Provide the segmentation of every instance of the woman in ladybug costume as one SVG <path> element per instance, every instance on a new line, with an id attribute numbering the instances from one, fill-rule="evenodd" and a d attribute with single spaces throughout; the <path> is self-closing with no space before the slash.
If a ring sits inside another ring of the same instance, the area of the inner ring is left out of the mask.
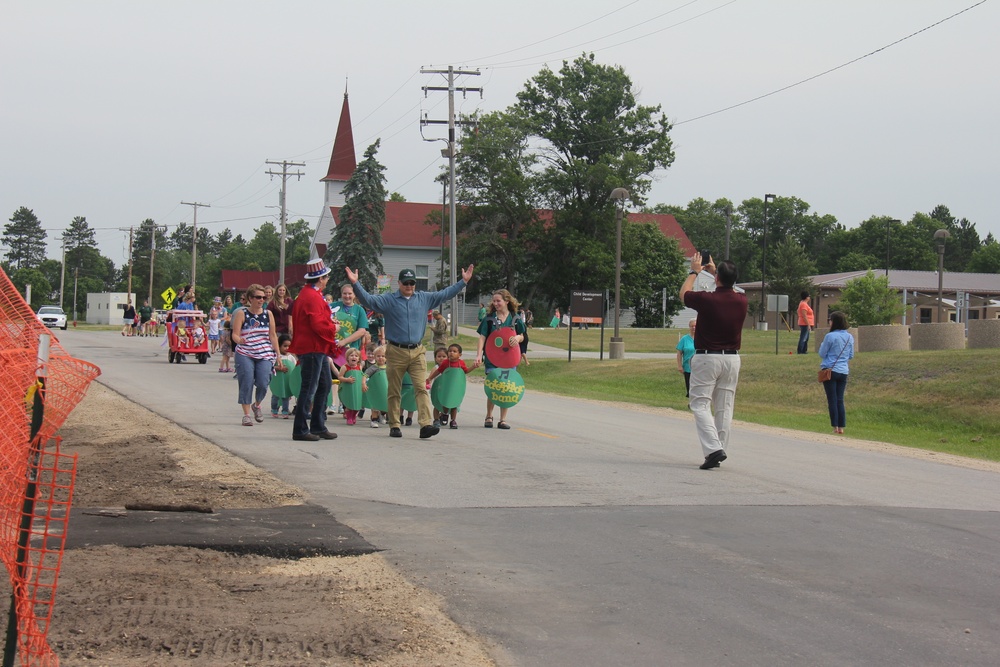
<path id="1" fill-rule="evenodd" d="M 517 350 L 517 357 L 520 356 L 519 344 L 525 338 L 525 326 L 523 320 L 516 315 L 519 307 L 518 301 L 505 288 L 494 291 L 486 315 L 482 320 L 478 328 L 479 339 L 476 358 L 477 365 L 485 362 L 485 370 L 487 374 L 493 369 L 497 367 L 484 352 L 488 338 L 492 332 L 503 327 L 512 328 L 515 333 L 506 343 L 511 348 Z M 487 398 L 487 412 L 484 424 L 485 428 L 493 428 L 493 420 L 494 402 Z M 501 405 L 499 420 L 497 428 L 505 430 L 510 428 L 506 421 L 508 408 Z"/>

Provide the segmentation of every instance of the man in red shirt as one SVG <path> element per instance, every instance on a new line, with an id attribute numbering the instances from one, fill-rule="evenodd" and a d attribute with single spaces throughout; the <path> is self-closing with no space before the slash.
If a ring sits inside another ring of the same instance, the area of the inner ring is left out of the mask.
<path id="1" fill-rule="evenodd" d="M 331 269 L 325 266 L 322 259 L 314 259 L 307 264 L 306 283 L 293 304 L 292 319 L 295 328 L 290 350 L 298 359 L 297 365 L 301 370 L 301 386 L 294 413 L 292 440 L 317 441 L 321 439 L 334 440 L 338 435 L 326 428 L 326 415 L 327 403 L 332 387 L 332 377 L 329 358 L 335 356 L 338 346 L 336 335 L 337 328 L 323 295 Z"/>
<path id="2" fill-rule="evenodd" d="M 705 459 L 700 468 L 705 470 L 718 467 L 727 457 L 725 449 L 728 443 L 741 362 L 739 354 L 742 330 L 748 307 L 746 295 L 733 290 L 738 274 L 735 264 L 727 259 L 714 268 L 711 257 L 707 268 L 715 274 L 717 286 L 715 292 L 697 292 L 692 289 L 698 275 L 702 269 L 700 252 L 691 258 L 691 270 L 680 291 L 680 300 L 688 307 L 698 311 L 694 340 L 695 354 L 691 361 L 690 407 L 694 415 L 696 428 Z"/>

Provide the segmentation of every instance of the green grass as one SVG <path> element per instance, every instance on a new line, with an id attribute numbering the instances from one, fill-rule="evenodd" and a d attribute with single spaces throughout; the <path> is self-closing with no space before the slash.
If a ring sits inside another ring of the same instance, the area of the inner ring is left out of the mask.
<path id="1" fill-rule="evenodd" d="M 1000 462 L 1000 350 L 959 350 L 936 352 L 886 352 L 859 354 L 852 362 L 846 396 L 848 436 Z M 633 360 L 533 360 L 531 366 L 519 368 L 528 388 L 557 394 L 687 410 L 683 379 L 673 358 Z M 770 353 L 744 353 L 734 418 L 764 425 L 821 433 L 830 432 L 825 396 L 816 378 L 818 355 L 773 355 L 773 331 Z"/>
<path id="2" fill-rule="evenodd" d="M 689 332 L 685 326 L 683 329 L 636 329 L 630 328 L 620 329 L 626 352 L 673 352 L 677 343 L 681 336 Z M 775 351 L 775 334 L 774 330 L 764 332 L 744 329 L 742 341 L 742 350 L 747 353 L 769 353 L 773 355 Z M 569 329 L 530 329 L 529 334 L 530 342 L 565 349 L 569 347 Z M 601 349 L 601 333 L 599 328 L 593 327 L 587 330 L 573 329 L 572 334 L 573 351 L 596 352 Z M 798 341 L 798 331 L 779 330 L 778 335 L 778 347 L 780 355 L 795 351 Z M 607 355 L 614 329 L 608 326 L 604 333 L 604 350 Z"/>

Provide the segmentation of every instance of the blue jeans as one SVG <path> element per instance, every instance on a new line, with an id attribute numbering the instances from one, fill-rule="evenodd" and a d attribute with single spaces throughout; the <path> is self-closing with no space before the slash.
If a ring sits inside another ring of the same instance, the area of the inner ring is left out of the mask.
<path id="1" fill-rule="evenodd" d="M 273 360 L 255 359 L 238 353 L 234 356 L 239 390 L 238 404 L 243 405 L 248 405 L 252 403 L 261 404 L 266 396 L 273 367 Z M 256 401 L 252 401 L 254 390 L 256 388 Z"/>
<path id="2" fill-rule="evenodd" d="M 848 378 L 847 374 L 833 372 L 830 380 L 824 382 L 823 384 L 827 399 L 831 425 L 834 428 L 844 428 L 846 425 L 846 413 L 845 409 L 844 396 Z"/>
<path id="3" fill-rule="evenodd" d="M 290 399 L 286 397 L 282 398 L 272 393 L 271 406 L 271 414 L 277 414 L 279 410 L 285 414 L 289 414 L 289 405 Z"/>
<path id="4" fill-rule="evenodd" d="M 326 354 L 320 353 L 307 353 L 298 356 L 298 364 L 301 371 L 301 388 L 298 396 L 294 414 L 293 435 L 317 434 L 326 432 L 326 416 L 327 402 L 332 386 L 332 378 Z"/>
<path id="5" fill-rule="evenodd" d="M 797 354 L 806 354 L 808 351 L 808 342 L 810 335 L 810 327 L 807 325 L 800 325 L 800 336 L 797 349 Z"/>

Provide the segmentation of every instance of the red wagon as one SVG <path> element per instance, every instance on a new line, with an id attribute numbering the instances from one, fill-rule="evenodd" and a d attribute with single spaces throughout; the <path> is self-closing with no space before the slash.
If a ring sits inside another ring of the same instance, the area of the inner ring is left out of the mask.
<path id="1" fill-rule="evenodd" d="M 198 310 L 182 310 L 175 309 L 168 311 L 167 333 L 169 349 L 168 356 L 168 363 L 181 363 L 187 355 L 194 355 L 201 364 L 207 363 L 209 356 L 207 333 L 199 343 L 194 340 L 195 319 L 205 319 L 205 312 Z M 178 334 L 178 326 L 181 321 L 185 322 L 186 340 L 181 340 Z"/>

